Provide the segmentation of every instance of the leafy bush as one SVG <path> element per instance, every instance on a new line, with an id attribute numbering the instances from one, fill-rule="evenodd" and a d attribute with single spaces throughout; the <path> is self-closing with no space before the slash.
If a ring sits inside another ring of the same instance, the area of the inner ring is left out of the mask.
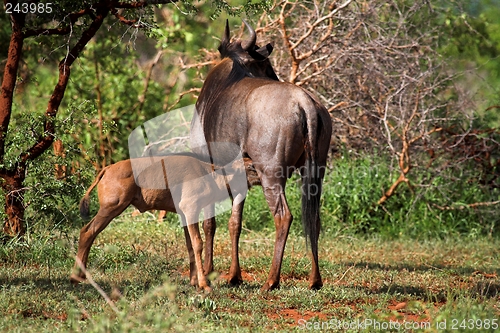
<path id="1" fill-rule="evenodd" d="M 355 156 L 345 151 L 339 158 L 335 159 L 329 168 L 324 179 L 321 211 L 323 232 L 337 234 L 371 234 L 376 233 L 389 238 L 405 237 L 423 239 L 461 234 L 470 236 L 499 234 L 498 206 L 467 206 L 479 202 L 491 202 L 499 199 L 500 191 L 477 183 L 474 178 L 477 174 L 473 165 L 461 166 L 466 169 L 447 169 L 436 176 L 435 170 L 416 169 L 408 175 L 412 189 L 405 184 L 400 185 L 394 195 L 381 205 L 375 204 L 398 176 L 397 170 L 392 171 L 389 157 L 380 154 Z M 261 188 L 253 188 L 246 199 L 243 227 L 257 231 L 265 230 L 274 231 L 274 223 Z M 288 182 L 286 192 L 288 203 L 294 217 L 291 232 L 297 234 L 302 232 L 300 209 L 300 177 L 294 175 Z M 225 227 L 230 212 L 218 217 L 219 225 Z"/>
<path id="2" fill-rule="evenodd" d="M 82 225 L 78 213 L 78 204 L 80 199 L 93 178 L 95 170 L 92 164 L 91 156 L 86 160 L 79 159 L 81 142 L 79 134 L 79 122 L 88 118 L 94 111 L 88 107 L 87 102 L 76 106 L 69 106 L 66 118 L 60 121 L 56 139 L 62 139 L 64 146 L 63 156 L 56 156 L 53 149 L 49 149 L 38 160 L 30 162 L 27 168 L 27 175 L 24 184 L 25 220 L 28 228 L 33 229 L 40 225 L 40 230 L 56 228 L 61 230 Z M 14 120 L 16 134 L 9 137 L 11 141 L 7 155 L 17 156 L 17 151 L 12 151 L 23 147 L 27 147 L 33 144 L 34 137 L 25 133 L 37 133 L 34 129 L 43 127 L 44 118 L 35 114 L 24 113 Z M 62 174 L 56 175 L 56 165 L 62 170 Z M 4 206 L 0 205 L 0 213 L 4 215 Z M 16 159 L 10 158 L 7 163 L 13 163 Z"/>

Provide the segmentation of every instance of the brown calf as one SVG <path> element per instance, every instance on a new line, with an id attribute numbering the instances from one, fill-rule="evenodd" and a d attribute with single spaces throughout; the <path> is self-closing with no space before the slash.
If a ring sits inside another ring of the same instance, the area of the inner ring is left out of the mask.
<path id="1" fill-rule="evenodd" d="M 111 220 L 123 212 L 129 205 L 133 205 L 141 212 L 152 210 L 162 210 L 179 213 L 183 221 L 185 237 L 190 259 L 190 274 L 191 284 L 209 291 L 210 289 L 205 275 L 213 270 L 213 241 L 215 230 L 215 218 L 211 217 L 205 220 L 203 226 L 206 238 L 205 266 L 203 273 L 201 257 L 203 245 L 198 226 L 199 215 L 202 209 L 213 206 L 216 202 L 226 199 L 228 195 L 228 185 L 233 180 L 235 173 L 230 171 L 225 176 L 219 172 L 214 172 L 212 164 L 201 161 L 191 154 L 181 154 L 153 158 L 155 162 L 151 164 L 152 158 L 141 158 L 121 161 L 105 168 L 100 172 L 80 202 L 80 212 L 83 217 L 88 217 L 90 198 L 90 194 L 94 187 L 98 187 L 99 210 L 92 220 L 81 229 L 79 242 L 74 271 L 70 278 L 73 284 L 85 280 L 85 272 L 79 269 L 78 260 L 86 267 L 91 245 L 99 233 L 104 230 Z M 232 163 L 230 170 L 245 170 L 248 187 L 261 184 L 250 159 L 246 158 L 242 161 L 238 160 Z M 133 166 L 142 164 L 146 166 L 135 180 Z M 171 190 L 174 186 L 178 192 L 174 199 Z M 164 172 L 167 167 L 169 172 Z"/>

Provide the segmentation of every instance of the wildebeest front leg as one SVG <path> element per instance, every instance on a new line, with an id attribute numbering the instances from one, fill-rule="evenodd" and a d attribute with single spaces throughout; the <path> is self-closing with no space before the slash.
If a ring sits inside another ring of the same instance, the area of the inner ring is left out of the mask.
<path id="1" fill-rule="evenodd" d="M 231 216 L 229 222 L 229 229 L 231 241 L 232 250 L 231 251 L 231 264 L 229 272 L 228 281 L 230 284 L 235 285 L 241 284 L 243 281 L 240 268 L 239 257 L 238 245 L 242 227 L 242 217 L 244 206 L 245 199 L 237 203 L 233 203 L 232 211 Z"/>
<path id="2" fill-rule="evenodd" d="M 261 288 L 262 291 L 268 291 L 279 287 L 281 266 L 286 243 L 289 231 L 293 218 L 289 209 L 284 192 L 284 185 L 285 181 L 281 184 L 277 184 L 273 186 L 264 187 L 264 193 L 268 204 L 274 217 L 276 231 L 274 253 L 271 267 L 267 281 Z"/>

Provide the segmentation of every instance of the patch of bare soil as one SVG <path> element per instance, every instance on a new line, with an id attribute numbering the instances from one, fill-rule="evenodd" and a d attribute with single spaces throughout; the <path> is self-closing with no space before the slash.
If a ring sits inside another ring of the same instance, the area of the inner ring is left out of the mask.
<path id="1" fill-rule="evenodd" d="M 297 325 L 300 319 L 303 319 L 307 321 L 313 318 L 317 318 L 319 320 L 323 321 L 327 321 L 328 319 L 326 315 L 320 312 L 312 311 L 299 311 L 296 309 L 282 309 L 275 312 L 268 311 L 267 316 L 273 320 L 280 319 L 284 319 L 290 322 L 294 324 L 292 325 Z"/>
<path id="2" fill-rule="evenodd" d="M 415 311 L 408 311 L 407 306 L 408 308 L 408 302 L 402 302 L 392 301 L 388 308 L 393 314 L 388 318 L 391 320 L 397 322 L 414 322 L 418 323 L 425 322 L 430 322 L 431 318 L 430 319 L 430 314 L 428 310 L 426 310 L 421 313 L 415 313 Z"/>

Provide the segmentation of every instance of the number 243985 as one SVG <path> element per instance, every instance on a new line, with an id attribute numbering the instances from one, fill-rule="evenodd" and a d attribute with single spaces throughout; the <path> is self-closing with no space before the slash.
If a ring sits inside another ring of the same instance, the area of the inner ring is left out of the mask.
<path id="1" fill-rule="evenodd" d="M 6 3 L 6 12 L 7 14 L 18 13 L 23 13 L 25 14 L 30 13 L 34 14 L 35 13 L 39 14 L 46 13 L 52 13 L 52 3 L 20 3 L 14 4 L 10 3 Z"/>

